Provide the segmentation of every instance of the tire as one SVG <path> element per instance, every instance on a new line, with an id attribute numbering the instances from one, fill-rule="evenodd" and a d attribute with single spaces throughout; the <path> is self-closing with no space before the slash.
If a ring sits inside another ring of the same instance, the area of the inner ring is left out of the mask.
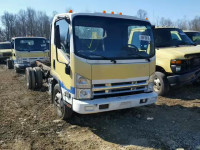
<path id="1" fill-rule="evenodd" d="M 31 67 L 31 75 L 32 79 L 31 77 L 32 83 L 32 90 L 35 90 L 36 88 L 36 81 L 35 76 L 35 72 Z"/>
<path id="2" fill-rule="evenodd" d="M 7 68 L 9 69 L 13 69 L 13 64 L 12 60 L 9 59 L 5 62 L 7 62 Z"/>
<path id="3" fill-rule="evenodd" d="M 14 68 L 14 69 L 16 73 L 20 73 L 21 71 L 19 68 L 15 67 Z"/>
<path id="4" fill-rule="evenodd" d="M 43 75 L 42 71 L 40 67 L 36 67 L 34 68 L 35 74 L 36 88 L 40 89 L 42 87 L 43 83 Z"/>
<path id="5" fill-rule="evenodd" d="M 30 67 L 28 68 L 26 68 L 26 74 L 27 88 L 31 90 L 34 90 L 36 88 L 35 75 L 35 71 Z"/>
<path id="6" fill-rule="evenodd" d="M 31 69 L 33 68 L 28 67 L 30 68 L 26 68 L 26 78 L 27 84 L 27 88 L 31 90 L 32 88 L 32 76 Z"/>
<path id="7" fill-rule="evenodd" d="M 63 102 L 62 98 L 61 91 L 59 84 L 57 84 L 54 86 L 53 93 L 53 97 L 54 105 L 57 113 L 57 117 L 58 115 L 59 119 L 66 120 L 70 118 L 71 118 L 72 114 L 73 114 L 73 110 L 70 108 L 64 105 Z"/>
<path id="8" fill-rule="evenodd" d="M 170 89 L 168 81 L 165 74 L 161 72 L 155 72 L 154 87 L 154 91 L 160 96 L 162 96 L 168 93 L 169 91 L 169 87 Z"/>

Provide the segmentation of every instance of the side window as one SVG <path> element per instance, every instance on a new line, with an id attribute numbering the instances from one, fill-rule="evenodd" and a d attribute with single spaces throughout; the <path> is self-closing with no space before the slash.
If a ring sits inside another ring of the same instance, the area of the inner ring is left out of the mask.
<path id="1" fill-rule="evenodd" d="M 171 36 L 172 40 L 176 40 L 180 41 L 181 39 L 179 35 L 178 36 L 178 32 L 171 31 Z"/>
<path id="2" fill-rule="evenodd" d="M 56 26 L 59 26 L 60 34 L 61 50 L 69 56 L 70 52 L 70 42 L 69 29 L 69 25 L 66 20 L 61 20 L 57 22 L 56 21 Z"/>

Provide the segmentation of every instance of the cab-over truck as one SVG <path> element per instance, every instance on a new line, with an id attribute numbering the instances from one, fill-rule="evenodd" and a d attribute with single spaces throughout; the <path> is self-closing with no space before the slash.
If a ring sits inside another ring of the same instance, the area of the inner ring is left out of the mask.
<path id="1" fill-rule="evenodd" d="M 52 100 L 56 108 L 58 116 L 62 119 L 66 119 L 71 117 L 73 111 L 82 114 L 88 114 L 115 110 L 141 106 L 147 105 L 155 103 L 157 99 L 157 95 L 153 90 L 153 85 L 155 69 L 155 53 L 153 33 L 151 24 L 148 21 L 139 19 L 131 16 L 126 16 L 119 14 L 108 14 L 104 13 L 68 13 L 56 15 L 53 20 L 51 34 L 51 41 L 50 62 L 42 63 L 40 61 L 36 61 L 37 68 L 26 68 L 27 87 L 30 89 L 41 88 L 44 81 L 47 81 Z M 133 41 L 130 45 L 129 40 L 131 30 L 135 28 L 143 28 L 146 32 L 134 41 L 144 41 L 148 43 L 146 47 L 142 49 Z"/>
<path id="2" fill-rule="evenodd" d="M 3 62 L 10 58 L 12 56 L 11 43 L 9 42 L 0 42 L 0 62 Z"/>
<path id="3" fill-rule="evenodd" d="M 34 66 L 35 62 L 35 61 L 39 60 L 40 61 L 45 61 L 49 60 L 49 51 L 47 42 L 46 38 L 40 37 L 16 37 L 11 39 L 12 50 L 11 48 L 12 53 L 11 58 L 7 59 L 7 68 L 10 69 L 15 69 L 16 73 L 18 73 L 22 70 L 25 70 L 27 66 L 28 67 Z"/>

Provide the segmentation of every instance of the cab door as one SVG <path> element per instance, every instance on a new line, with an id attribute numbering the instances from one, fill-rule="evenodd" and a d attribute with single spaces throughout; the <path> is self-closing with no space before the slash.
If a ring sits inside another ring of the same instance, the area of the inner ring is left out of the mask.
<path id="1" fill-rule="evenodd" d="M 52 75 L 58 80 L 62 90 L 62 92 L 66 92 L 66 91 L 72 94 L 74 94 L 75 93 L 74 88 L 70 85 L 72 84 L 72 80 L 70 74 L 71 74 L 70 70 L 70 31 L 69 29 L 70 25 L 66 19 L 61 19 L 56 22 L 55 23 L 53 27 L 54 29 L 54 34 L 52 38 L 53 38 L 54 43 L 52 43 L 51 52 L 51 63 Z"/>

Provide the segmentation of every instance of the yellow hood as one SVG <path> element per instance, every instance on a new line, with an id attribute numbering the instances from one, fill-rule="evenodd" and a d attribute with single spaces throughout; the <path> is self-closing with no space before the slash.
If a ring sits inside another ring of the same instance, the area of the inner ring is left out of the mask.
<path id="1" fill-rule="evenodd" d="M 161 48 L 157 49 L 156 54 L 157 58 L 163 58 L 178 59 L 185 59 L 185 55 L 192 54 L 200 54 L 200 46 L 184 46 L 182 47 L 177 47 Z"/>
<path id="2" fill-rule="evenodd" d="M 11 53 L 13 51 L 10 49 L 0 49 L 0 54 L 7 53 Z"/>
<path id="3" fill-rule="evenodd" d="M 72 61 L 72 65 L 74 65 L 75 71 L 74 69 L 74 73 L 77 73 L 89 79 L 94 80 L 101 80 L 118 79 L 120 80 L 133 78 L 144 77 L 149 77 L 155 70 L 155 61 L 143 63 L 134 63 L 116 64 L 90 64 L 82 61 L 76 58 L 73 58 Z"/>

